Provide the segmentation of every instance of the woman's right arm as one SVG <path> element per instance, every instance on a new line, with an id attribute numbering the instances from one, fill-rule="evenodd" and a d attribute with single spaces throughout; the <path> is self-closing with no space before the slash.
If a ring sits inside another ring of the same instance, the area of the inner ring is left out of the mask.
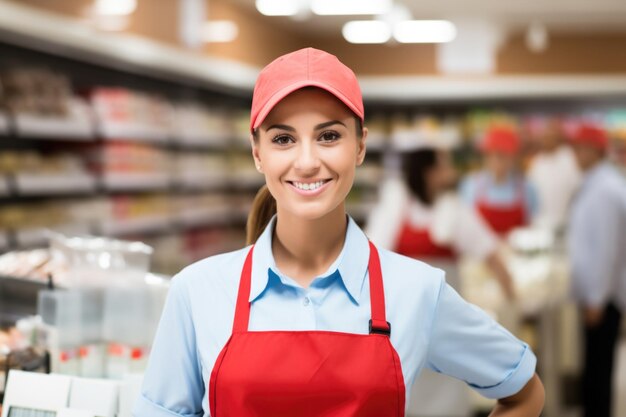
<path id="1" fill-rule="evenodd" d="M 134 407 L 133 416 L 143 417 L 203 416 L 202 402 L 205 391 L 197 348 L 194 325 L 190 311 L 187 282 L 179 275 L 172 279 L 167 298 L 150 354 L 148 366 L 145 372 L 141 394 Z"/>

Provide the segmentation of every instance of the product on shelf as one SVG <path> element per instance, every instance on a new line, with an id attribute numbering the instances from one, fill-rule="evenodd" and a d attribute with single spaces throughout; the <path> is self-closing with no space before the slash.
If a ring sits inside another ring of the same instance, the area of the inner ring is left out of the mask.
<path id="1" fill-rule="evenodd" d="M 176 183 L 184 188 L 199 189 L 222 187 L 229 182 L 230 167 L 227 159 L 221 154 L 209 154 L 185 152 L 177 155 L 175 159 L 175 171 Z"/>
<path id="2" fill-rule="evenodd" d="M 92 139 L 93 133 L 93 127 L 91 110 L 86 102 L 73 94 L 69 78 L 46 69 L 38 68 L 16 67 L 4 71 L 0 74 L 0 78 L 5 90 L 2 96 L 3 103 L 0 103 L 0 108 L 5 107 L 13 116 L 16 133 L 20 136 L 33 137 L 50 137 L 60 139 Z"/>
<path id="3" fill-rule="evenodd" d="M 223 109 L 213 109 L 197 104 L 186 103 L 174 105 L 174 138 L 184 144 L 204 146 L 227 146 L 233 135 L 232 117 Z"/>
<path id="4" fill-rule="evenodd" d="M 253 187 L 260 187 L 265 181 L 264 176 L 258 172 L 255 166 L 251 155 L 246 153 L 246 154 L 239 153 L 231 155 L 229 161 L 231 169 L 231 176 L 234 186 L 242 188 Z"/>
<path id="5" fill-rule="evenodd" d="M 368 128 L 367 144 L 368 149 L 373 150 L 384 150 L 391 132 L 390 131 L 390 123 L 388 118 L 381 114 L 375 114 L 367 118 L 366 124 L 367 130 Z"/>
<path id="6" fill-rule="evenodd" d="M 68 115 L 69 111 L 68 104 L 72 95 L 71 85 L 68 77 L 43 68 L 19 67 L 14 67 L 0 71 L 0 77 L 3 87 L 3 106 L 14 114 L 34 114 L 42 116 L 53 116 L 62 118 Z"/>
<path id="7" fill-rule="evenodd" d="M 83 154 L 90 171 L 101 179 L 105 189 L 114 191 L 135 190 L 164 189 L 170 185 L 174 167 L 172 155 L 165 150 L 151 145 L 131 142 L 104 142 L 84 147 Z"/>
<path id="8" fill-rule="evenodd" d="M 17 194 L 22 195 L 66 193 L 76 193 L 94 191 L 95 187 L 95 179 L 87 170 L 81 158 L 75 154 L 61 153 L 46 155 L 34 151 L 14 152 L 0 152 L 0 174 L 13 175 Z"/>
<path id="9" fill-rule="evenodd" d="M 57 278 L 61 282 L 65 281 L 67 272 L 67 264 L 64 259 L 58 256 L 48 249 L 34 249 L 36 250 L 10 252 L 0 256 L 0 276 L 37 280 L 43 283 L 47 282 L 49 276 L 54 277 L 56 283 Z"/>
<path id="10" fill-rule="evenodd" d="M 401 120 L 398 124 L 394 125 L 391 139 L 393 148 L 400 151 L 413 150 L 422 147 L 432 147 L 446 149 L 453 149 L 459 146 L 461 142 L 461 128 L 459 123 L 456 119 L 448 117 L 441 119 L 431 115 L 419 114 L 405 120 L 397 118 L 394 120 Z"/>
<path id="11" fill-rule="evenodd" d="M 250 115 L 248 111 L 241 111 L 234 113 L 233 118 L 234 140 L 236 145 L 245 148 L 250 148 Z"/>
<path id="12" fill-rule="evenodd" d="M 114 87 L 97 87 L 89 92 L 89 97 L 95 113 L 99 132 L 104 138 L 142 140 L 162 142 L 171 137 L 173 128 L 173 106 L 160 96 Z"/>

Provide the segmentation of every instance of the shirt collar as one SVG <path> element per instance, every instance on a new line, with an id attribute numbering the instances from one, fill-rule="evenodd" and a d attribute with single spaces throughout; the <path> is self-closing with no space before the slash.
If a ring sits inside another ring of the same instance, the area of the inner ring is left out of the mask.
<path id="1" fill-rule="evenodd" d="M 347 215 L 348 223 L 344 245 L 339 255 L 324 274 L 319 277 L 327 277 L 338 272 L 346 290 L 352 299 L 359 305 L 361 291 L 368 267 L 369 255 L 369 242 L 367 237 L 351 217 Z M 272 251 L 272 244 L 273 232 L 277 218 L 275 214 L 256 242 L 253 254 L 251 278 L 250 302 L 254 301 L 264 292 L 268 285 L 270 271 L 280 277 L 281 273 L 276 266 Z"/>

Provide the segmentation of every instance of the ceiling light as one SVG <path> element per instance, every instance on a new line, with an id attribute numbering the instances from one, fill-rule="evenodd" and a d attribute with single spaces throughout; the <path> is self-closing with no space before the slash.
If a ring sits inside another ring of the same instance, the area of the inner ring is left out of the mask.
<path id="1" fill-rule="evenodd" d="M 441 20 L 410 20 L 408 21 L 400 22 L 395 25 L 393 34 L 395 39 L 401 43 L 443 43 L 450 42 L 455 39 L 457 32 L 455 25 L 449 21 Z"/>
<path id="2" fill-rule="evenodd" d="M 391 37 L 391 28 L 386 22 L 376 21 L 352 21 L 348 22 L 343 26 L 342 33 L 344 37 L 348 42 L 358 44 L 379 44 L 387 42 Z"/>
<path id="3" fill-rule="evenodd" d="M 548 48 L 549 38 L 548 32 L 546 26 L 539 22 L 532 22 L 528 28 L 525 35 L 525 42 L 528 49 L 535 53 L 539 53 L 544 51 Z"/>
<path id="4" fill-rule="evenodd" d="M 238 26 L 233 21 L 227 20 L 217 20 L 213 21 L 209 21 L 204 23 L 202 31 L 202 37 L 205 42 L 212 43 L 221 43 L 230 42 L 236 39 L 238 35 Z"/>
<path id="5" fill-rule="evenodd" d="M 376 15 L 388 13 L 392 6 L 392 0 L 312 0 L 311 7 L 312 11 L 318 15 Z"/>
<path id="6" fill-rule="evenodd" d="M 300 5 L 298 1 L 274 0 L 256 0 L 256 7 L 259 12 L 264 15 L 269 16 L 292 16 L 297 14 L 300 9 Z"/>
<path id="7" fill-rule="evenodd" d="M 96 0 L 95 5 L 95 13 L 99 15 L 128 15 L 132 14 L 135 10 L 137 6 L 137 0 Z"/>

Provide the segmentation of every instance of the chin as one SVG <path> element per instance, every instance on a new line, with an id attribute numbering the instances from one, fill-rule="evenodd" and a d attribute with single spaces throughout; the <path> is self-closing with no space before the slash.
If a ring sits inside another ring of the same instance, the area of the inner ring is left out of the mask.
<path id="1" fill-rule="evenodd" d="M 295 204 L 290 206 L 288 210 L 290 212 L 295 216 L 304 220 L 317 220 L 322 218 L 334 212 L 339 206 L 339 204 L 332 206 L 326 203 L 327 204 Z"/>

